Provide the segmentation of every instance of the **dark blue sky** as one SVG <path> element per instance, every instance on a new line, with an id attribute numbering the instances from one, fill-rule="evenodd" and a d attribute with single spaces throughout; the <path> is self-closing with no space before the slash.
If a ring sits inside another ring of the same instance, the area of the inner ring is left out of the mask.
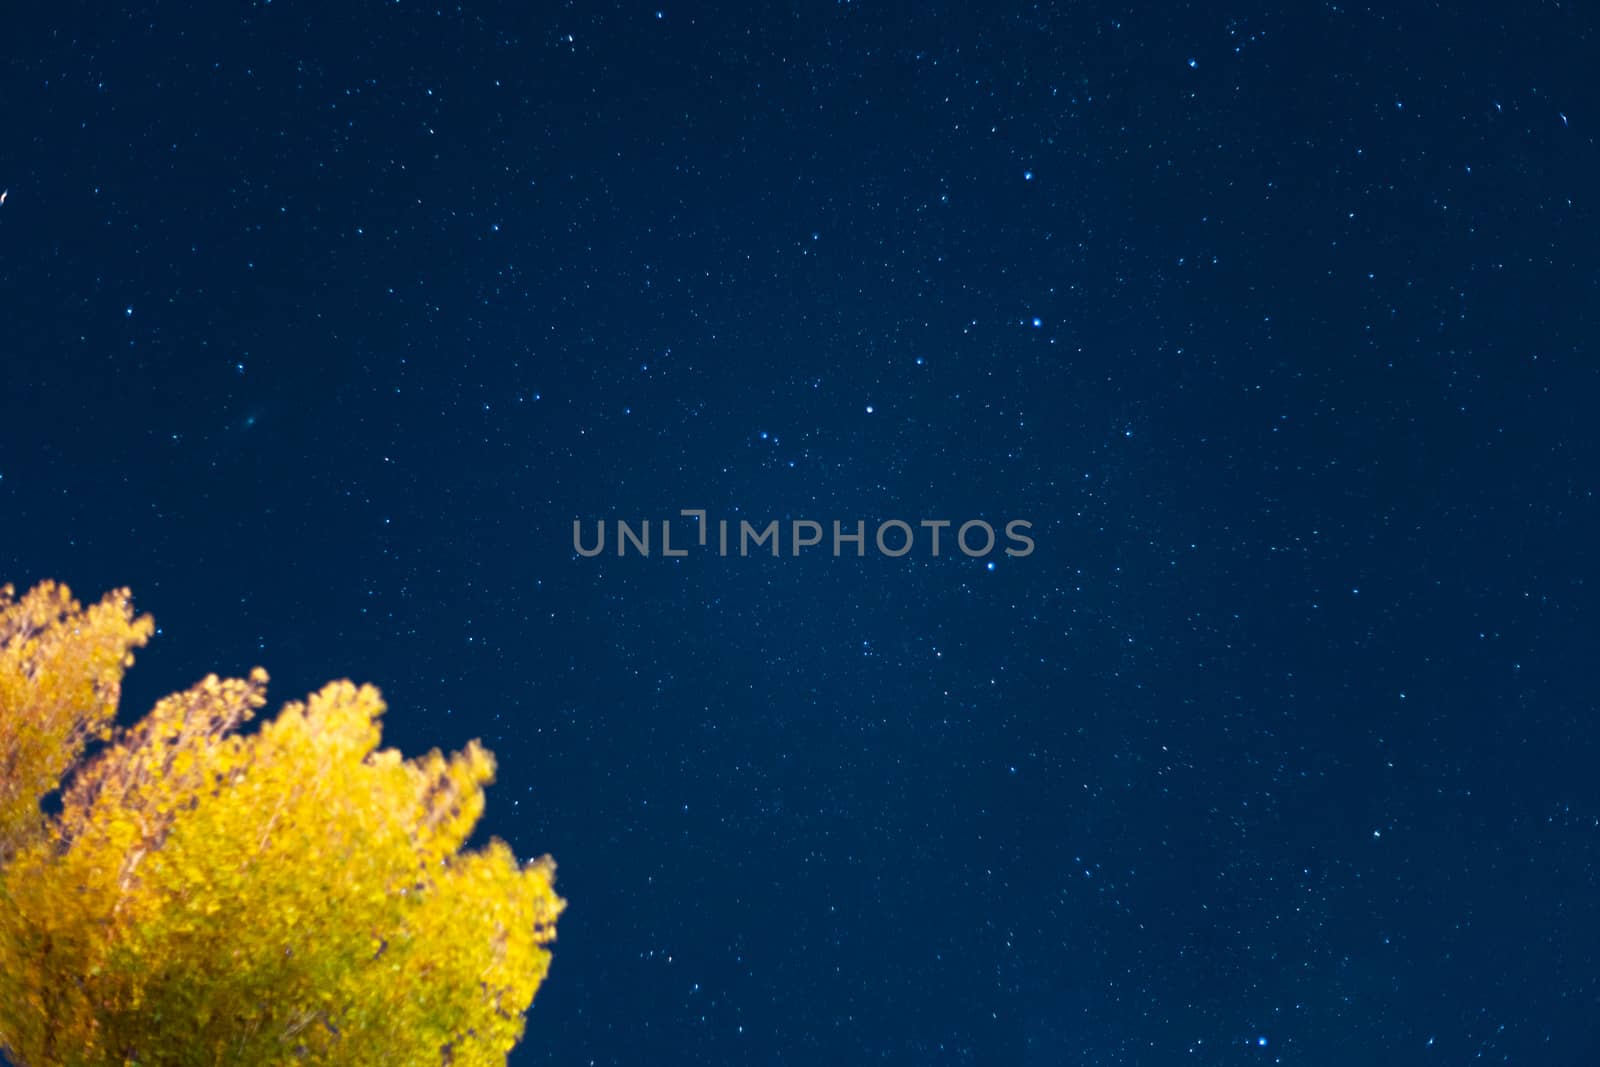
<path id="1" fill-rule="evenodd" d="M 66 5 L 6 17 L 0 102 L 0 580 L 63 579 L 85 598 L 127 584 L 162 630 L 130 676 L 125 713 L 212 672 L 268 667 L 280 702 L 342 675 L 379 683 L 391 703 L 385 739 L 409 753 L 483 737 L 502 765 L 483 826 L 527 856 L 553 852 L 568 900 L 553 968 L 512 1064 L 1592 1064 L 1600 1060 L 1600 795 L 1593 681 L 1598 292 L 1596 18 L 1582 5 L 952 5 L 308 4 Z M 961 556 L 577 558 L 572 519 L 659 519 L 696 507 L 733 520 L 1029 519 L 1038 548 L 1027 558 Z"/>

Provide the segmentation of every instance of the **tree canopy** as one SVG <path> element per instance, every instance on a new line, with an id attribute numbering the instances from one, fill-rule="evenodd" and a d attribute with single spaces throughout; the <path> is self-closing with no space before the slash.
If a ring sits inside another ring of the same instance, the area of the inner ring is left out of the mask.
<path id="1" fill-rule="evenodd" d="M 63 586 L 45 582 L 18 600 L 10 586 L 0 590 L 0 1049 L 20 1067 L 105 1064 L 171 1065 L 308 1063 L 334 1065 L 501 1064 L 523 1032 L 526 1012 L 548 969 L 555 922 L 565 903 L 555 894 L 549 856 L 521 864 L 502 841 L 462 851 L 483 810 L 494 758 L 475 741 L 449 757 L 436 751 L 410 760 L 379 746 L 383 702 L 375 688 L 336 681 L 251 732 L 239 730 L 266 702 L 267 674 L 258 668 L 243 680 L 212 677 L 164 699 L 130 728 L 113 726 L 123 672 L 153 632 L 149 617 L 135 617 L 127 590 L 115 591 L 85 611 Z M 60 786 L 59 812 L 44 814 L 39 801 Z"/>

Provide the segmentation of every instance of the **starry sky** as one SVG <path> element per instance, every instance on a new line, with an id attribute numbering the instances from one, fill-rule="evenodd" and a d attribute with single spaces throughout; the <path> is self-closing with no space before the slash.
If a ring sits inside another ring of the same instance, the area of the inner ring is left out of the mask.
<path id="1" fill-rule="evenodd" d="M 515 1064 L 1592 1064 L 1600 1061 L 1600 740 L 1593 679 L 1597 360 L 1596 17 L 1584 4 L 804 4 L 231 2 L 39 6 L 7 15 L 0 90 L 0 581 L 66 580 L 83 598 L 127 584 L 161 629 L 128 678 L 124 717 L 209 672 L 268 667 L 280 702 L 345 675 L 383 687 L 388 741 L 410 754 L 481 737 L 501 762 L 483 826 L 527 857 L 553 852 L 570 906 Z M 1033 555 L 578 556 L 571 522 L 661 520 L 691 507 L 731 520 L 1031 520 Z"/>

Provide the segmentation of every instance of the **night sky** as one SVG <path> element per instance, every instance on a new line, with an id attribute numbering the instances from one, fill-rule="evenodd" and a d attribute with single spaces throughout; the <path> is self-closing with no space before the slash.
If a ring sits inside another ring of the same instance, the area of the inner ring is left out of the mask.
<path id="1" fill-rule="evenodd" d="M 1593 1065 L 1600 1062 L 1600 737 L 1594 679 L 1600 304 L 1598 15 L 1586 5 L 797 4 L 277 3 L 35 6 L 6 14 L 0 57 L 0 582 L 66 581 L 82 599 L 125 584 L 161 627 L 128 679 L 123 721 L 209 672 L 271 671 L 276 704 L 343 676 L 379 684 L 390 704 L 384 739 L 410 755 L 482 737 L 501 763 L 481 831 L 556 860 L 568 911 L 515 1064 Z M 677 519 L 681 509 L 784 526 L 782 553 L 576 554 L 572 521 Z M 870 532 L 884 519 L 1032 521 L 1032 555 L 878 554 Z M 867 522 L 868 553 L 788 552 L 791 520 Z"/>

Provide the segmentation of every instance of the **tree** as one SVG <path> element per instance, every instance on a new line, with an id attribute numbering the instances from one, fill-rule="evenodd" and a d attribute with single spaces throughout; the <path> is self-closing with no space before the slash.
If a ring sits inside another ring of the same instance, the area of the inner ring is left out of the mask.
<path id="1" fill-rule="evenodd" d="M 476 742 L 448 758 L 436 751 L 411 761 L 378 747 L 383 703 L 375 688 L 335 681 L 250 734 L 238 730 L 265 702 L 266 672 L 227 681 L 214 676 L 165 699 L 131 729 L 111 728 L 123 669 L 152 633 L 149 618 L 135 618 L 127 591 L 113 592 L 85 612 L 62 586 L 44 584 L 17 601 L 9 587 L 0 592 L 0 1007 L 0 1048 L 20 1067 L 59 1065 L 366 1064 L 500 1065 L 523 1031 L 525 1013 L 549 966 L 549 946 L 563 902 L 552 890 L 554 864 L 546 857 L 521 865 L 503 842 L 461 851 L 482 812 L 494 759 Z M 58 814 L 45 816 L 37 802 L 65 776 Z"/>

